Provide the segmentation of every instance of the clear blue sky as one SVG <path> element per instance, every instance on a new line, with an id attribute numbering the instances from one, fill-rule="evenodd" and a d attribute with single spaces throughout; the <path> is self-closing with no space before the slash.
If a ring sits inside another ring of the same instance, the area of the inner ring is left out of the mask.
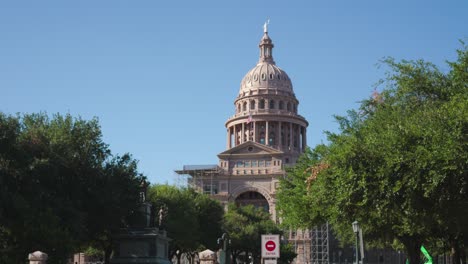
<path id="1" fill-rule="evenodd" d="M 323 131 L 338 129 L 332 115 L 343 115 L 349 109 L 356 108 L 359 101 L 372 93 L 374 83 L 384 76 L 384 71 L 374 65 L 386 55 L 399 59 L 423 59 L 434 62 L 443 70 L 448 70 L 444 60 L 455 60 L 460 38 L 468 42 L 468 1 L 399 1 L 322 0 L 318 1 L 122 1 L 114 0 L 46 1 L 20 1 L 0 1 L 0 111 L 10 114 L 45 111 L 50 114 L 67 113 L 89 119 L 96 115 L 100 121 L 105 139 L 114 153 L 131 153 L 139 162 L 139 169 L 154 183 L 173 183 L 175 178 L 173 170 L 182 168 L 183 164 L 217 164 L 217 154 L 225 150 L 226 138 L 224 123 L 234 112 L 233 102 L 238 92 L 241 79 L 258 61 L 258 44 L 262 34 L 262 25 L 267 18 L 271 19 L 269 31 L 275 45 L 274 57 L 279 67 L 285 70 L 292 79 L 296 95 L 300 101 L 299 112 L 309 121 L 308 144 L 313 146 L 326 140 Z"/>

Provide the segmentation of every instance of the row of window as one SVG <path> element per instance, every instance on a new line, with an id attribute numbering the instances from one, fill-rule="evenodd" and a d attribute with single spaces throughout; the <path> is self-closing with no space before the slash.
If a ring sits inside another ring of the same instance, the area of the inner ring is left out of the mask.
<path id="1" fill-rule="evenodd" d="M 276 104 L 275 100 L 269 100 L 268 103 L 269 109 L 275 109 L 277 106 L 279 110 L 284 110 L 291 111 L 295 113 L 297 113 L 297 105 L 288 101 L 286 104 L 282 101 L 280 101 Z M 254 110 L 256 110 L 256 104 L 257 104 L 256 100 L 250 100 L 250 105 L 248 109 L 247 105 L 248 107 L 248 102 L 246 101 L 237 105 L 237 112 L 239 113 L 243 111 Z M 264 99 L 260 99 L 258 103 L 258 109 L 265 109 L 266 104 L 267 100 Z"/>
<path id="2" fill-rule="evenodd" d="M 247 82 L 256 81 L 260 80 L 259 79 L 259 75 L 256 73 L 252 76 L 247 76 Z M 267 74 L 265 73 L 260 74 L 261 80 L 265 81 L 267 78 Z M 275 79 L 275 74 L 271 73 L 269 73 L 268 76 L 270 80 L 271 80 Z M 281 75 L 279 74 L 277 74 L 276 77 L 276 79 L 280 80 L 282 79 Z M 284 76 L 283 79 L 286 80 L 289 78 L 286 76 Z"/>
<path id="3" fill-rule="evenodd" d="M 239 175 L 240 174 L 245 174 L 243 175 L 251 174 L 255 174 L 255 171 L 253 170 L 235 170 L 235 174 Z M 262 174 L 263 171 L 261 170 L 257 170 L 258 174 Z M 264 171 L 265 175 L 266 174 L 269 172 L 266 168 Z"/>
<path id="4" fill-rule="evenodd" d="M 237 161 L 234 165 L 234 167 L 239 168 L 248 168 L 253 167 L 251 168 L 262 167 L 270 167 L 272 163 L 271 161 L 267 161 L 261 160 L 259 161 L 255 160 L 253 161 Z M 279 161 L 274 160 L 276 161 L 273 161 L 273 166 L 280 166 L 281 162 L 281 161 L 277 160 Z"/>

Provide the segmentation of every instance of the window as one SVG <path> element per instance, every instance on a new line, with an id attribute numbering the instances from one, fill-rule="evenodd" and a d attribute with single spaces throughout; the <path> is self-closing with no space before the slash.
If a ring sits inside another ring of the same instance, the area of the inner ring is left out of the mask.
<path id="1" fill-rule="evenodd" d="M 271 161 L 266 161 L 266 167 L 270 167 L 271 165 Z"/>
<path id="2" fill-rule="evenodd" d="M 265 165 L 265 161 L 259 161 L 259 163 L 258 167 L 264 167 Z"/>
<path id="3" fill-rule="evenodd" d="M 251 100 L 250 103 L 250 110 L 255 110 L 256 104 L 255 100 Z"/>
<path id="4" fill-rule="evenodd" d="M 290 111 L 291 109 L 291 105 L 289 101 L 287 104 L 287 111 Z"/>
<path id="5" fill-rule="evenodd" d="M 246 111 L 247 111 L 247 102 L 244 102 L 243 105 L 243 109 L 241 110 Z"/>
<path id="6" fill-rule="evenodd" d="M 262 99 L 259 101 L 259 109 L 264 109 L 265 107 L 265 101 L 266 100 Z"/>
<path id="7" fill-rule="evenodd" d="M 284 106 L 284 105 L 283 101 L 280 101 L 279 104 L 279 109 L 282 110 L 283 110 Z"/>
<path id="8" fill-rule="evenodd" d="M 206 194 L 217 194 L 218 192 L 218 190 L 217 183 L 212 183 L 214 184 L 204 184 L 203 187 L 203 193 Z"/>
<path id="9" fill-rule="evenodd" d="M 258 167 L 258 162 L 256 161 L 252 161 L 252 167 Z"/>
<path id="10" fill-rule="evenodd" d="M 236 163 L 236 167 L 244 167 L 244 163 L 241 161 L 239 161 Z"/>
<path id="11" fill-rule="evenodd" d="M 246 161 L 245 160 L 244 165 L 246 168 L 251 166 L 251 162 L 250 161 Z"/>
<path id="12" fill-rule="evenodd" d="M 260 142 L 261 144 L 265 144 L 265 134 L 266 133 L 262 132 L 260 134 Z"/>
<path id="13" fill-rule="evenodd" d="M 272 109 L 276 108 L 275 107 L 275 103 L 274 100 L 270 100 L 269 104 L 269 108 Z"/>

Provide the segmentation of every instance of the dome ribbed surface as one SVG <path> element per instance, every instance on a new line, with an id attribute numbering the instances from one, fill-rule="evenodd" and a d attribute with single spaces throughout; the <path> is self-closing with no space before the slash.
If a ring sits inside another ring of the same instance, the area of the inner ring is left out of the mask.
<path id="1" fill-rule="evenodd" d="M 266 89 L 280 90 L 286 92 L 293 93 L 292 84 L 290 79 L 286 72 L 274 64 L 264 62 L 258 64 L 252 69 L 247 73 L 241 82 L 240 90 L 240 94 L 251 91 L 251 90 Z"/>

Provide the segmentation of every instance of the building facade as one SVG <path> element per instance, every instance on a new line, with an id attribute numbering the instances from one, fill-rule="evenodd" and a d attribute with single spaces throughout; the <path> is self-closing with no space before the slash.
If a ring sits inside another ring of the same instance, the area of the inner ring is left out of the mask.
<path id="1" fill-rule="evenodd" d="M 306 119 L 298 114 L 299 101 L 295 96 L 292 83 L 286 72 L 277 66 L 273 58 L 273 43 L 265 26 L 263 35 L 259 44 L 260 54 L 258 63 L 242 79 L 239 92 L 234 101 L 235 113 L 225 122 L 226 132 L 226 150 L 218 155 L 219 161 L 218 165 L 198 166 L 184 166 L 183 170 L 175 171 L 179 174 L 190 174 L 189 182 L 192 187 L 209 194 L 226 205 L 231 201 L 241 205 L 252 204 L 258 207 L 262 207 L 269 211 L 273 219 L 277 220 L 275 207 L 276 203 L 276 193 L 279 183 L 279 178 L 285 175 L 285 167 L 294 164 L 307 145 L 306 134 L 308 123 Z"/>

